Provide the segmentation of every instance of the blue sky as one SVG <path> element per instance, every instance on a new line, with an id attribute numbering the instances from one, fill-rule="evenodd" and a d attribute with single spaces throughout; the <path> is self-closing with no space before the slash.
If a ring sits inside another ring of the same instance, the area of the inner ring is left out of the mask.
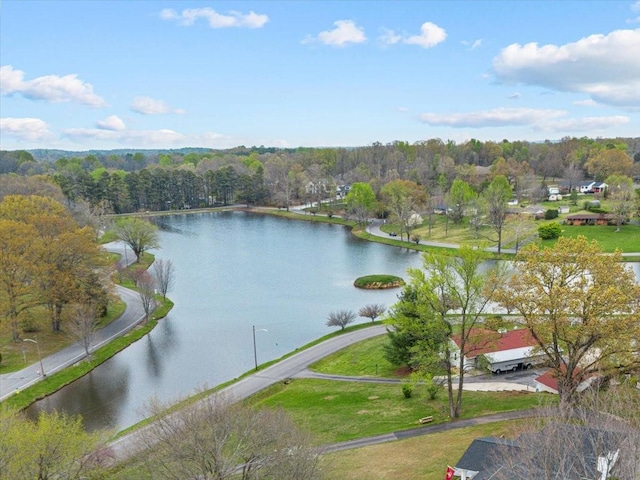
<path id="1" fill-rule="evenodd" d="M 112 1 L 0 0 L 0 149 L 56 148 L 80 151 L 89 149 L 266 146 L 359 146 L 403 140 L 411 143 L 436 137 L 461 143 L 472 138 L 483 140 L 556 140 L 565 136 L 612 137 L 640 136 L 640 0 L 622 1 L 281 1 Z"/>

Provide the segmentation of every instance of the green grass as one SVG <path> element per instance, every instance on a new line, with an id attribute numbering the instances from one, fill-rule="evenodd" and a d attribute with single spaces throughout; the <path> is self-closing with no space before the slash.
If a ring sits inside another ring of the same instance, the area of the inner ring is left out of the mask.
<path id="1" fill-rule="evenodd" d="M 288 384 L 278 383 L 246 401 L 251 405 L 262 407 L 280 407 L 287 411 L 301 428 L 313 432 L 318 445 L 343 441 L 405 429 L 419 426 L 419 417 L 434 416 L 434 424 L 448 422 L 448 402 L 444 391 L 440 392 L 435 400 L 428 400 L 421 385 L 416 385 L 412 398 L 404 399 L 400 384 L 378 384 L 305 379 L 295 379 Z M 462 419 L 504 411 L 522 410 L 539 406 L 541 401 L 548 398 L 549 394 L 520 392 L 468 392 L 463 395 Z"/>
<path id="2" fill-rule="evenodd" d="M 379 275 L 371 275 L 359 277 L 354 281 L 354 285 L 359 288 L 370 288 L 374 289 L 398 287 L 404 285 L 404 280 L 400 277 L 393 275 L 377 274 Z"/>
<path id="3" fill-rule="evenodd" d="M 589 240 L 596 240 L 604 252 L 614 252 L 617 248 L 623 252 L 640 252 L 640 226 L 636 225 L 623 225 L 618 233 L 615 226 L 580 226 L 562 225 L 562 236 L 575 238 L 580 235 L 584 236 Z M 556 241 L 542 241 L 542 245 L 552 245 Z"/>
<path id="4" fill-rule="evenodd" d="M 405 369 L 400 366 L 391 364 L 384 356 L 384 345 L 388 342 L 387 335 L 382 335 L 361 341 L 326 357 L 310 366 L 311 370 L 321 373 L 336 375 L 342 375 L 372 377 L 397 378 L 404 376 Z"/>

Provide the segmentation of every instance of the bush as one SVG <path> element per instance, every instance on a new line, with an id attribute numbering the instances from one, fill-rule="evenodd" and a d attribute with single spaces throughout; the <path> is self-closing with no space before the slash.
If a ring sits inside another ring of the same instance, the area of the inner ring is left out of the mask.
<path id="1" fill-rule="evenodd" d="M 407 399 L 412 397 L 413 388 L 414 388 L 412 384 L 410 384 L 406 383 L 402 385 L 402 392 L 405 398 L 407 398 Z"/>
<path id="2" fill-rule="evenodd" d="M 557 209 L 547 209 L 545 212 L 544 216 L 545 220 L 551 220 L 559 217 L 559 213 Z"/>
<path id="3" fill-rule="evenodd" d="M 538 228 L 538 234 L 540 238 L 544 240 L 555 239 L 561 235 L 562 229 L 559 223 L 555 222 L 547 224 L 541 225 Z"/>

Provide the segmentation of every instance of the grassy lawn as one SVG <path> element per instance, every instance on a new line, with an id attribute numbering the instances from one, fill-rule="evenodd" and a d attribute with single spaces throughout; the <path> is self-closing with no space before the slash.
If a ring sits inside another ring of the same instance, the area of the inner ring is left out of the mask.
<path id="1" fill-rule="evenodd" d="M 616 232 L 616 226 L 582 226 L 562 225 L 562 235 L 566 237 L 576 237 L 580 235 L 584 236 L 590 240 L 596 240 L 604 252 L 614 252 L 617 248 L 623 252 L 640 252 L 640 225 L 622 225 L 620 232 Z M 542 241 L 542 245 L 552 245 L 554 241 Z"/>
<path id="2" fill-rule="evenodd" d="M 441 391 L 435 400 L 428 400 L 421 385 L 416 385 L 412 398 L 404 399 L 400 384 L 378 384 L 305 379 L 296 379 L 286 385 L 281 383 L 273 386 L 248 400 L 249 404 L 261 407 L 280 407 L 287 411 L 301 428 L 313 432 L 319 445 L 332 443 L 419 426 L 419 418 L 432 415 L 435 423 L 448 422 L 448 402 L 445 392 Z M 539 406 L 543 402 L 550 400 L 550 395 L 539 393 L 515 392 L 464 392 L 462 419 L 504 411 L 520 410 Z"/>
<path id="3" fill-rule="evenodd" d="M 474 439 L 479 437 L 504 435 L 508 438 L 514 438 L 517 434 L 517 430 L 522 421 L 501 422 L 458 429 L 446 432 L 430 434 L 410 439 L 343 451 L 325 455 L 322 459 L 323 470 L 327 473 L 326 480 L 383 480 L 392 479 L 415 480 L 443 480 L 447 465 L 454 465 Z"/>
<path id="4" fill-rule="evenodd" d="M 382 335 L 359 342 L 328 356 L 310 366 L 311 370 L 322 373 L 337 375 L 343 375 L 369 377 L 402 378 L 404 370 L 399 366 L 391 364 L 384 356 L 384 346 L 388 341 L 387 335 Z"/>

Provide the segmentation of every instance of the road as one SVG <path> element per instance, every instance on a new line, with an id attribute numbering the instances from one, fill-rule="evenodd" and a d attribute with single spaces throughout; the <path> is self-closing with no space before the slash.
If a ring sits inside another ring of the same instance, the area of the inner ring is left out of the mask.
<path id="1" fill-rule="evenodd" d="M 126 305 L 126 309 L 121 316 L 102 329 L 96 332 L 90 351 L 94 351 L 132 329 L 144 319 L 144 311 L 138 293 L 120 286 L 116 286 L 116 293 Z M 0 401 L 42 380 L 39 363 L 37 362 L 18 371 L 0 375 Z M 64 349 L 42 358 L 42 363 L 45 375 L 53 374 L 86 358 L 86 354 L 82 342 L 77 342 Z M 110 251 L 124 252 L 117 241 L 105 247 Z M 122 262 L 127 258 L 128 263 L 132 263 L 136 258 L 129 252 L 128 258 L 123 255 Z M 37 348 L 31 343 L 25 343 L 25 348 Z"/>

